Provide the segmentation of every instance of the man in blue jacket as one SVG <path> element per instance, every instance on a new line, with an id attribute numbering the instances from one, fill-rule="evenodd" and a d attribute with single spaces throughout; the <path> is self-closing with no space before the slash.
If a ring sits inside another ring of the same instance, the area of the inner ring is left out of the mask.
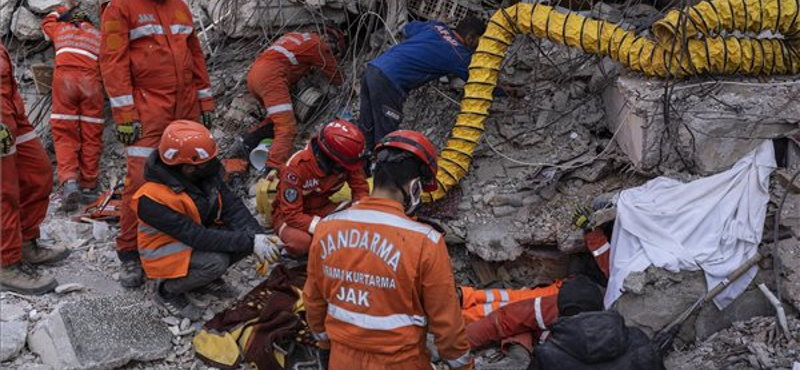
<path id="1" fill-rule="evenodd" d="M 409 92 L 431 81 L 447 75 L 455 75 L 466 81 L 468 77 L 468 69 L 472 54 L 477 47 L 480 36 L 484 33 L 486 26 L 482 20 L 474 17 L 467 17 L 460 22 L 454 30 L 443 23 L 434 21 L 428 22 L 413 21 L 407 24 L 402 32 L 406 39 L 370 62 L 362 76 L 360 102 L 360 115 L 358 124 L 365 136 L 368 150 L 372 150 L 377 142 L 387 134 L 398 129 L 403 117 L 403 106 Z"/>

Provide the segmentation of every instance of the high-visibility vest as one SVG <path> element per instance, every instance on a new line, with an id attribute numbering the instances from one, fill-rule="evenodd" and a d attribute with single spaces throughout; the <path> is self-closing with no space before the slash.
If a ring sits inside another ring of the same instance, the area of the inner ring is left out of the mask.
<path id="1" fill-rule="evenodd" d="M 144 271 L 149 278 L 179 278 L 187 275 L 192 251 L 191 247 L 182 243 L 171 236 L 146 223 L 139 219 L 137 237 L 139 254 Z M 199 212 L 194 202 L 186 192 L 176 193 L 168 186 L 153 182 L 147 182 L 134 195 L 132 205 L 133 211 L 138 215 L 138 203 L 140 198 L 144 196 L 174 211 L 189 217 L 197 224 L 201 224 Z"/>
<path id="2" fill-rule="evenodd" d="M 559 280 L 548 286 L 531 289 L 477 289 L 465 286 L 461 286 L 462 298 L 462 312 L 466 324 L 477 321 L 487 316 L 501 307 L 513 302 L 540 297 L 551 296 L 557 295 L 563 282 Z"/>

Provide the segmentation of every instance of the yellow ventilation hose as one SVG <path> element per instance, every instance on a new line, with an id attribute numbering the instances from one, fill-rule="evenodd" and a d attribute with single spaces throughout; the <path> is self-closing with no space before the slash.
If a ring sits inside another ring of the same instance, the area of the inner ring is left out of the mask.
<path id="1" fill-rule="evenodd" d="M 800 70 L 800 56 L 795 48 L 799 47 L 800 23 L 797 0 L 715 0 L 688 7 L 682 12 L 672 11 L 663 19 L 654 24 L 653 29 L 659 40 L 653 40 L 625 30 L 618 25 L 585 17 L 572 13 L 563 13 L 545 5 L 521 3 L 498 11 L 492 16 L 471 60 L 469 80 L 466 84 L 460 111 L 450 137 L 441 152 L 437 176 L 438 188 L 435 192 L 426 194 L 426 201 L 439 200 L 467 174 L 475 148 L 484 131 L 484 121 L 488 116 L 503 59 L 515 36 L 519 34 L 529 34 L 568 46 L 580 48 L 587 53 L 609 57 L 627 67 L 646 76 L 660 77 L 673 76 L 678 78 L 692 75 L 715 74 L 769 75 L 774 74 L 797 74 Z M 785 35 L 785 39 L 764 39 L 719 36 L 722 31 L 759 32 L 769 30 Z"/>

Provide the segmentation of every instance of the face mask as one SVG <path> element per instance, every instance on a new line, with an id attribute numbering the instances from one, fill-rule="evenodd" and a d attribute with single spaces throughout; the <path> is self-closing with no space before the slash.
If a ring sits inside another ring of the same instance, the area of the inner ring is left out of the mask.
<path id="1" fill-rule="evenodd" d="M 418 207 L 421 203 L 422 187 L 421 182 L 419 178 L 415 178 L 409 183 L 408 190 L 404 190 L 404 199 L 405 213 L 410 216 L 414 214 Z"/>
<path id="2" fill-rule="evenodd" d="M 202 180 L 218 175 L 221 170 L 221 162 L 215 158 L 201 165 L 196 166 L 195 171 L 187 175 L 188 179 L 194 182 Z"/>

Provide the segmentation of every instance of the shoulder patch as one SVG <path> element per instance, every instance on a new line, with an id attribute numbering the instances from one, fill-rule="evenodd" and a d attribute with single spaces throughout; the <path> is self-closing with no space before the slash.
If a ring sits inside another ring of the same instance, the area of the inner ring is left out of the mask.
<path id="1" fill-rule="evenodd" d="M 299 183 L 299 177 L 295 174 L 290 172 L 286 174 L 285 179 L 286 177 L 286 182 L 293 185 L 298 185 Z"/>
<path id="2" fill-rule="evenodd" d="M 299 193 L 298 192 L 295 188 L 288 188 L 284 190 L 284 194 L 283 195 L 285 200 L 290 203 L 294 203 L 298 198 Z"/>

